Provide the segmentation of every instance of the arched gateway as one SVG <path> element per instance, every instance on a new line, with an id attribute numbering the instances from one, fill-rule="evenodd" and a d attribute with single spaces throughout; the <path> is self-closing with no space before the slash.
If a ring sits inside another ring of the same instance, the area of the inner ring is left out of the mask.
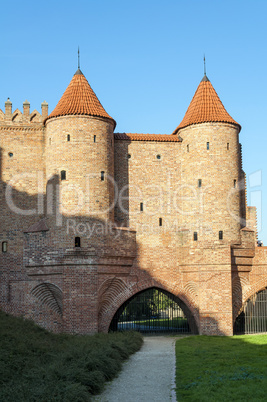
<path id="1" fill-rule="evenodd" d="M 119 307 L 111 322 L 109 330 L 112 331 L 119 331 L 136 330 L 145 333 L 165 333 L 169 332 L 186 333 L 192 333 L 197 334 L 198 332 L 197 326 L 194 317 L 184 302 L 177 297 L 165 290 L 154 287 L 138 292 Z"/>
<path id="2" fill-rule="evenodd" d="M 234 334 L 247 334 L 260 333 L 267 332 L 267 286 L 266 288 L 256 293 L 249 298 L 245 303 L 242 308 L 240 313 L 235 321 L 234 328 Z"/>

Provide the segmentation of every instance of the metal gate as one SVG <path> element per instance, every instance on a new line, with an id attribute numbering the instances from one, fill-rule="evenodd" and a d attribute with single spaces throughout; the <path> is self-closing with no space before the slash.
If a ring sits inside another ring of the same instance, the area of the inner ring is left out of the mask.
<path id="1" fill-rule="evenodd" d="M 185 304 L 179 299 L 170 293 L 166 291 L 156 288 L 151 288 L 137 294 L 123 304 L 116 313 L 110 325 L 110 331 L 122 331 L 133 330 L 145 333 L 166 333 L 170 332 L 187 333 L 197 333 L 197 329 L 194 318 Z"/>
<path id="2" fill-rule="evenodd" d="M 255 294 L 245 303 L 241 312 L 237 318 L 234 325 L 234 334 L 247 334 L 267 332 L 267 287 L 265 289 Z"/>

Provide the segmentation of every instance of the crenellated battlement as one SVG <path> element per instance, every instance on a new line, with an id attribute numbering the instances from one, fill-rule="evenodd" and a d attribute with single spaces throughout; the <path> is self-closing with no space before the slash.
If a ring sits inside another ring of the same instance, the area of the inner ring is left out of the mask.
<path id="1" fill-rule="evenodd" d="M 48 104 L 45 100 L 41 105 L 42 112 L 41 114 L 35 109 L 30 113 L 30 104 L 26 99 L 23 105 L 23 113 L 18 108 L 12 113 L 12 103 L 9 97 L 5 103 L 5 113 L 0 108 L 0 125 L 14 125 L 43 124 L 44 120 L 48 117 Z"/>

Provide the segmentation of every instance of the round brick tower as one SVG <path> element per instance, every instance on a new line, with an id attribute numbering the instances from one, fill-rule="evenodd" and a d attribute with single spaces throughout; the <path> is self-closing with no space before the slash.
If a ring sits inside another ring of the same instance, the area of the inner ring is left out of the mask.
<path id="1" fill-rule="evenodd" d="M 204 75 L 182 121 L 172 135 L 178 135 L 182 138 L 181 153 L 181 183 L 177 191 L 177 205 L 182 227 L 189 230 L 191 241 L 205 242 L 234 243 L 239 242 L 240 230 L 244 225 L 242 214 L 242 198 L 243 186 L 241 182 L 242 177 L 241 160 L 239 140 L 240 125 L 228 114 L 208 78 Z"/>
<path id="2" fill-rule="evenodd" d="M 113 221 L 114 217 L 113 207 L 114 197 L 114 146 L 113 133 L 116 123 L 106 112 L 80 69 L 78 69 L 56 107 L 46 120 L 46 170 L 47 180 L 58 174 L 60 183 L 60 212 L 67 216 L 93 216 L 100 219 Z"/>

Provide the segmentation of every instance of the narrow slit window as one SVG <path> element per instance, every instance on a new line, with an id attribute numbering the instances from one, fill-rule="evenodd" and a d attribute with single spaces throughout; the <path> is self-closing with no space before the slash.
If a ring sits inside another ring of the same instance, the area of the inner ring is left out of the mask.
<path id="1" fill-rule="evenodd" d="M 222 240 L 223 238 L 223 231 L 219 231 L 219 240 Z"/>
<path id="2" fill-rule="evenodd" d="M 207 150 L 211 149 L 210 148 L 210 144 L 211 143 L 207 142 Z"/>
<path id="3" fill-rule="evenodd" d="M 101 171 L 101 181 L 104 181 L 105 173 L 104 171 Z"/>
<path id="4" fill-rule="evenodd" d="M 67 140 L 69 143 L 70 139 L 70 134 L 68 134 L 67 136 Z"/>
<path id="5" fill-rule="evenodd" d="M 96 143 L 96 135 L 94 135 L 94 143 Z"/>
<path id="6" fill-rule="evenodd" d="M 61 172 L 61 180 L 66 180 L 66 172 L 67 171 L 63 170 Z"/>
<path id="7" fill-rule="evenodd" d="M 197 241 L 198 239 L 198 233 L 196 232 L 194 232 L 193 237 L 194 241 Z"/>
<path id="8" fill-rule="evenodd" d="M 187 146 L 187 152 L 189 152 L 189 143 Z"/>
<path id="9" fill-rule="evenodd" d="M 236 188 L 236 179 L 234 179 L 234 188 Z"/>
<path id="10" fill-rule="evenodd" d="M 202 185 L 202 180 L 200 179 L 198 179 L 198 187 L 200 188 Z"/>
<path id="11" fill-rule="evenodd" d="M 159 218 L 159 226 L 162 226 L 162 218 Z"/>
<path id="12" fill-rule="evenodd" d="M 75 247 L 81 247 L 81 241 L 80 237 L 75 237 Z"/>
<path id="13" fill-rule="evenodd" d="M 227 150 L 229 150 L 229 143 L 227 143 Z"/>
<path id="14" fill-rule="evenodd" d="M 5 253 L 7 252 L 7 241 L 3 241 L 2 244 L 2 252 Z"/>
<path id="15" fill-rule="evenodd" d="M 143 212 L 143 203 L 140 203 L 140 211 Z"/>

